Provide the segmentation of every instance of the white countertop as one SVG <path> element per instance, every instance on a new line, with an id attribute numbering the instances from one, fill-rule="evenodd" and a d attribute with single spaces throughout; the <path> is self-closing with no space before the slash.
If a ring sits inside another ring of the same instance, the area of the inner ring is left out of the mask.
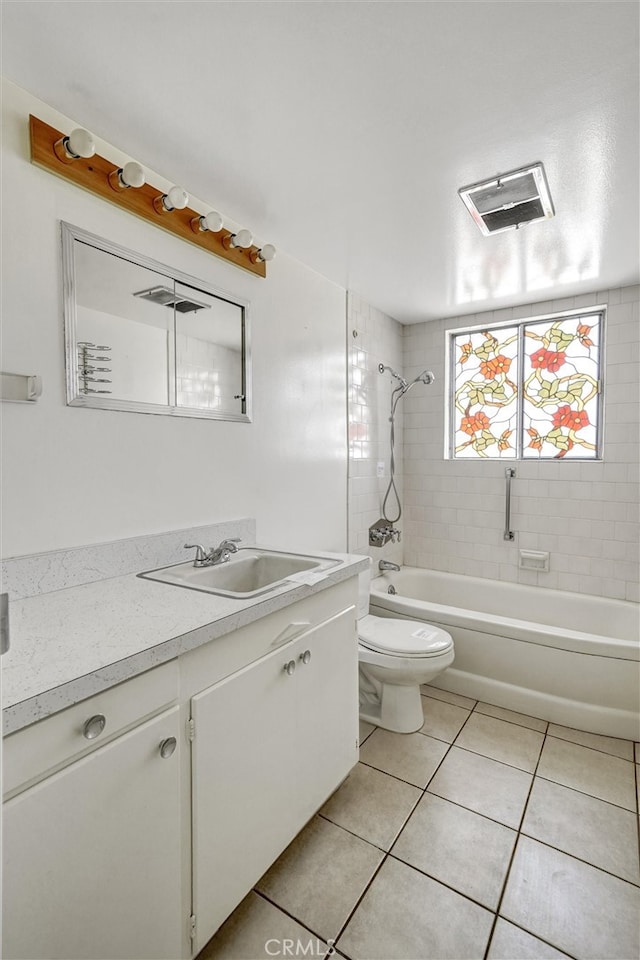
<path id="1" fill-rule="evenodd" d="M 341 561 L 314 586 L 290 583 L 252 600 L 231 599 L 138 577 L 132 574 L 67 588 L 10 603 L 11 647 L 2 658 L 3 731 L 5 735 L 197 647 L 368 569 L 368 557 L 324 553 L 315 555 Z"/>

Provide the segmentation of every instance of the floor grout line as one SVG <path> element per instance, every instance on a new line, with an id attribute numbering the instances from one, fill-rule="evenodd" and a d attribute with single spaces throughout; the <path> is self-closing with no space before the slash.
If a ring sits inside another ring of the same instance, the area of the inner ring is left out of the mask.
<path id="1" fill-rule="evenodd" d="M 522 837 L 565 855 L 604 874 L 637 889 L 639 884 L 530 834 L 523 829 L 535 784 L 538 780 L 559 786 L 631 814 L 638 813 L 637 789 L 633 810 L 556 780 L 541 776 L 538 772 L 545 747 L 549 738 L 591 750 L 596 753 L 622 760 L 626 759 L 615 754 L 549 733 L 549 723 L 545 733 L 512 720 L 483 713 L 476 709 L 482 701 L 477 701 L 472 708 L 463 707 L 435 697 L 431 698 L 421 690 L 421 696 L 466 711 L 467 715 L 452 741 L 442 740 L 438 737 L 420 730 L 416 732 L 446 746 L 446 750 L 423 787 L 362 759 L 358 762 L 368 768 L 420 792 L 387 849 L 358 834 L 319 811 L 315 815 L 366 844 L 383 856 L 354 903 L 342 925 L 329 945 L 350 960 L 359 960 L 346 953 L 338 944 L 383 867 L 390 859 L 439 884 L 494 916 L 483 958 L 487 960 L 499 918 L 550 947 L 563 953 L 572 960 L 577 960 L 558 946 L 500 913 Z M 515 838 L 495 909 L 490 907 L 394 853 L 394 848 L 427 794 L 433 796 L 511 831 Z M 482 757 L 531 777 L 517 828 L 432 791 L 429 787 L 454 746 L 469 754 Z M 487 717 L 542 735 L 542 740 L 533 771 L 515 765 L 459 745 L 458 740 L 473 714 Z M 324 944 L 329 942 L 305 922 L 255 887 L 253 892 L 295 922 Z M 358 746 L 362 747 L 381 728 L 374 725 Z M 640 780 L 640 766 L 632 760 L 636 780 Z M 638 842 L 640 845 L 640 822 L 638 822 Z M 324 959 L 332 954 L 324 952 Z"/>
<path id="2" fill-rule="evenodd" d="M 327 939 L 312 928 L 305 922 L 302 921 L 287 909 L 278 903 L 255 886 L 251 891 L 304 928 L 315 938 L 326 944 Z"/>
<path id="3" fill-rule="evenodd" d="M 495 915 L 492 927 L 484 955 L 484 960 L 487 960 L 488 955 L 491 945 L 510 876 L 513 864 L 521 835 L 521 831 L 527 811 L 540 762 L 546 741 L 547 735 L 545 732 L 538 756 L 525 802 L 517 829 L 515 842 L 511 854 L 496 907 Z"/>

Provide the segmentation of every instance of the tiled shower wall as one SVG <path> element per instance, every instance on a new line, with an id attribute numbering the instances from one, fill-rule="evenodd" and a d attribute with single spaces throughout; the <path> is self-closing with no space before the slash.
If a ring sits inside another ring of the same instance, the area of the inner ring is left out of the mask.
<path id="1" fill-rule="evenodd" d="M 364 302 L 356 295 L 349 292 L 347 297 L 349 460 L 348 550 L 352 552 L 372 556 L 375 566 L 382 558 L 402 563 L 403 542 L 377 547 L 368 547 L 368 528 L 381 517 L 381 504 L 389 482 L 389 420 L 392 378 L 388 371 L 381 375 L 377 367 L 381 363 L 393 367 L 398 373 L 402 372 L 402 326 L 396 321 Z M 396 413 L 396 484 L 399 494 L 403 498 L 403 445 L 402 438 L 403 400 Z M 395 501 L 390 498 L 388 515 L 392 517 L 396 515 Z M 378 476 L 378 463 L 383 463 L 383 476 Z M 404 516 L 397 526 L 404 530 Z"/>
<path id="2" fill-rule="evenodd" d="M 404 560 L 409 565 L 628 600 L 639 600 L 638 494 L 639 434 L 639 287 L 636 286 L 404 327 L 404 377 L 411 378 L 426 367 L 434 370 L 437 382 L 427 389 L 414 388 L 404 400 Z M 513 480 L 512 527 L 516 532 L 515 544 L 503 540 L 505 501 L 505 462 L 444 460 L 445 430 L 445 330 L 536 316 L 607 303 L 606 338 L 604 457 L 603 462 L 514 462 L 518 476 Z M 521 548 L 550 552 L 550 570 L 546 573 L 518 569 L 518 552 Z"/>

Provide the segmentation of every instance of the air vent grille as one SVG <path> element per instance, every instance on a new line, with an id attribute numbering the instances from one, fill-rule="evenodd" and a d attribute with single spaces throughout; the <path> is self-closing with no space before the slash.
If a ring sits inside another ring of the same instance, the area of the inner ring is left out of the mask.
<path id="1" fill-rule="evenodd" d="M 536 163 L 460 189 L 459 195 L 483 234 L 488 235 L 512 229 L 516 229 L 525 224 L 553 217 L 555 213 L 542 163 Z"/>
<path id="2" fill-rule="evenodd" d="M 204 309 L 210 309 L 210 305 L 178 294 L 170 288 L 160 285 L 136 292 L 133 295 L 140 298 L 166 307 L 175 309 L 176 312 L 183 313 L 195 312 Z"/>

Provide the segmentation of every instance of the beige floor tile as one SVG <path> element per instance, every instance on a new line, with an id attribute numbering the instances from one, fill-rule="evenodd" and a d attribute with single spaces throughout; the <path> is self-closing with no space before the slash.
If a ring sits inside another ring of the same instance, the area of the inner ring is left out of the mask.
<path id="1" fill-rule="evenodd" d="M 294 920 L 253 892 L 244 900 L 199 954 L 196 960 L 261 960 L 283 955 L 284 941 L 300 944 L 307 958 L 321 958 L 326 955 L 327 945 Z"/>
<path id="2" fill-rule="evenodd" d="M 366 740 L 376 728 L 374 725 L 365 721 L 359 721 L 359 745 L 362 746 Z"/>
<path id="3" fill-rule="evenodd" d="M 522 832 L 637 885 L 640 881 L 636 818 L 633 813 L 619 807 L 544 779 L 536 778 L 527 807 Z"/>
<path id="4" fill-rule="evenodd" d="M 551 723 L 548 730 L 548 735 L 575 743 L 628 760 L 633 760 L 633 742 L 631 741 L 594 734 Z"/>
<path id="5" fill-rule="evenodd" d="M 473 709 L 477 701 L 473 699 L 445 690 L 439 688 L 429 684 L 423 684 L 421 687 L 421 694 L 470 710 Z"/>
<path id="6" fill-rule="evenodd" d="M 427 785 L 449 748 L 447 744 L 420 733 L 410 734 L 397 734 L 379 728 L 368 739 L 360 751 L 360 761 L 422 788 Z"/>
<path id="7" fill-rule="evenodd" d="M 521 820 L 533 778 L 531 774 L 483 756 L 459 748 L 453 745 L 428 787 L 428 791 L 506 825 L 517 829 Z"/>
<path id="8" fill-rule="evenodd" d="M 420 732 L 444 741 L 450 743 L 454 740 L 470 714 L 469 710 L 443 701 L 423 696 L 422 701 L 425 722 Z"/>
<path id="9" fill-rule="evenodd" d="M 475 708 L 476 712 L 514 723 L 543 733 L 547 731 L 548 722 L 537 718 L 526 715 L 498 706 L 482 702 L 479 702 Z"/>
<path id="10" fill-rule="evenodd" d="M 335 939 L 384 857 L 381 851 L 321 817 L 316 817 L 311 821 L 258 883 L 255 888 L 277 905 L 324 939 Z"/>
<path id="11" fill-rule="evenodd" d="M 492 938 L 487 960 L 526 960 L 569 960 L 566 954 L 560 952 L 505 920 L 498 918 Z"/>
<path id="12" fill-rule="evenodd" d="M 634 746 L 635 762 L 640 764 L 640 743 L 636 742 L 635 741 Z"/>
<path id="13" fill-rule="evenodd" d="M 420 789 L 359 763 L 336 793 L 329 799 L 320 812 L 328 819 L 381 848 L 389 849 L 421 794 Z"/>
<path id="14" fill-rule="evenodd" d="M 515 831 L 441 798 L 427 793 L 420 802 L 392 848 L 393 855 L 491 909 L 496 910 L 517 836 Z"/>
<path id="15" fill-rule="evenodd" d="M 534 772 L 544 739 L 543 734 L 502 720 L 480 714 L 474 712 L 457 738 L 456 745 L 529 772 Z"/>
<path id="16" fill-rule="evenodd" d="M 634 811 L 636 810 L 636 800 L 634 786 L 634 765 L 629 762 L 586 747 L 547 736 L 537 774 L 542 777 L 575 789 Z"/>
<path id="17" fill-rule="evenodd" d="M 615 960 L 637 958 L 640 950 L 640 891 L 637 887 L 527 837 L 520 837 L 500 913 L 505 917 L 561 950 L 583 960 Z"/>
<path id="18" fill-rule="evenodd" d="M 383 865 L 337 944 L 337 949 L 358 960 L 475 960 L 483 957 L 491 929 L 493 917 L 490 912 L 426 876 L 390 857 Z"/>

